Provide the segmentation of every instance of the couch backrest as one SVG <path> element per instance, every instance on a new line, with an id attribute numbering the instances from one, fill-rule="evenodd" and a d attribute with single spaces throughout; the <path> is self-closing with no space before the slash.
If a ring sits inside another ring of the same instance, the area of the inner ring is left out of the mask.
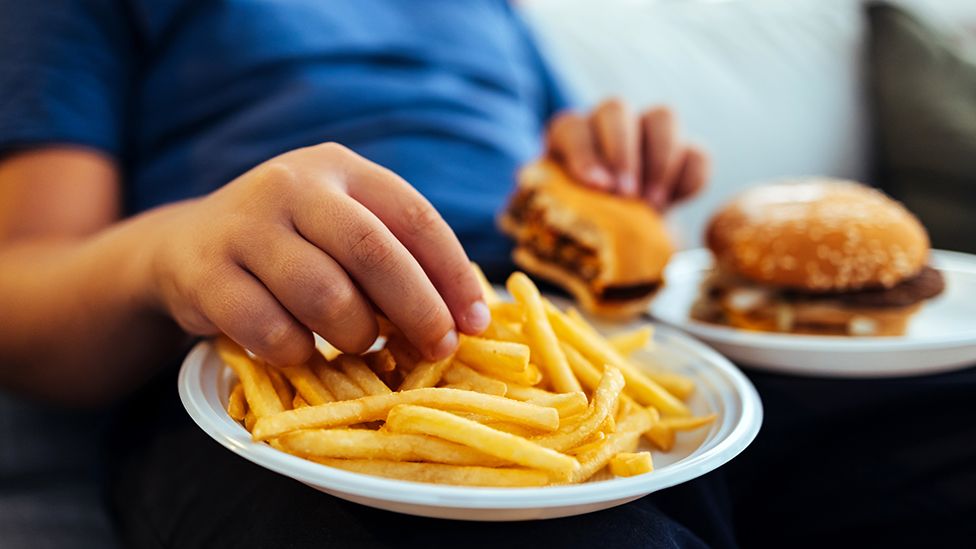
<path id="1" fill-rule="evenodd" d="M 871 181 L 870 115 L 865 78 L 866 30 L 862 0 L 526 0 L 519 5 L 540 39 L 541 45 L 584 107 L 610 95 L 621 95 L 638 108 L 663 103 L 674 106 L 689 139 L 708 147 L 715 161 L 712 185 L 700 199 L 675 211 L 670 217 L 680 244 L 688 246 L 700 244 L 700 228 L 711 211 L 738 191 L 760 180 L 796 175 L 822 174 Z M 941 20 L 976 19 L 976 0 L 902 0 Z"/>

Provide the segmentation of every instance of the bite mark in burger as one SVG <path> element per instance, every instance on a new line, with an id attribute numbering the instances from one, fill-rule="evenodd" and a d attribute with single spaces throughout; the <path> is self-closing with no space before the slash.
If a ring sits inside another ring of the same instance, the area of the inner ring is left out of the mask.
<path id="1" fill-rule="evenodd" d="M 519 186 L 499 221 L 501 229 L 516 240 L 513 259 L 520 268 L 562 287 L 571 293 L 586 311 L 606 317 L 625 318 L 641 313 L 661 285 L 664 268 L 673 251 L 662 218 L 648 205 L 639 199 L 625 198 L 587 188 L 571 179 L 557 166 L 549 162 L 541 162 L 524 168 L 519 175 Z"/>
<path id="2" fill-rule="evenodd" d="M 694 319 L 752 330 L 797 333 L 862 336 L 904 335 L 908 321 L 924 302 L 945 290 L 941 273 L 928 265 L 930 246 L 925 228 L 908 210 L 879 191 L 854 182 L 829 179 L 814 179 L 764 185 L 748 190 L 719 210 L 712 218 L 706 232 L 706 241 L 716 260 L 716 267 L 703 283 L 701 296 L 691 311 Z"/>

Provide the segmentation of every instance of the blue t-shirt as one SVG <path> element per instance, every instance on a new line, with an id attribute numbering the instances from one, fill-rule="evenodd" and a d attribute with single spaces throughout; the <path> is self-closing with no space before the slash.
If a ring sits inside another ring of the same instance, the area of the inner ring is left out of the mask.
<path id="1" fill-rule="evenodd" d="M 516 167 L 538 154 L 543 123 L 564 101 L 521 22 L 505 0 L 50 0 L 43 2 L 0 0 L 0 151 L 58 143 L 74 143 L 98 148 L 116 157 L 125 174 L 125 209 L 130 214 L 167 202 L 207 193 L 269 157 L 295 148 L 335 140 L 402 175 L 432 201 L 460 236 L 473 259 L 491 265 L 506 264 L 508 245 L 495 229 L 493 218 L 510 191 Z"/>

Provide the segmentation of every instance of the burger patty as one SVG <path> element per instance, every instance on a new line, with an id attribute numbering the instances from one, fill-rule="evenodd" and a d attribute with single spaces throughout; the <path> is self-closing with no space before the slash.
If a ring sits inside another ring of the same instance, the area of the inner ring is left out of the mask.
<path id="1" fill-rule="evenodd" d="M 916 276 L 905 280 L 890 288 L 871 288 L 853 291 L 826 293 L 813 293 L 793 291 L 787 292 L 783 295 L 789 299 L 809 301 L 826 300 L 838 300 L 847 305 L 854 307 L 874 307 L 878 308 L 897 307 L 905 307 L 939 295 L 944 291 L 945 285 L 943 275 L 938 270 L 926 265 Z"/>

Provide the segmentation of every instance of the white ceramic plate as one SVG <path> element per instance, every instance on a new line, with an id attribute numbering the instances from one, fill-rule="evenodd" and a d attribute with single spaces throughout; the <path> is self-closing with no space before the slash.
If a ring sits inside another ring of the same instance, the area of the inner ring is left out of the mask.
<path id="1" fill-rule="evenodd" d="M 928 302 L 912 319 L 906 335 L 898 337 L 858 337 L 795 335 L 747 331 L 700 322 L 689 318 L 690 308 L 697 297 L 702 277 L 712 265 L 711 254 L 703 248 L 677 253 L 666 270 L 667 284 L 651 305 L 650 312 L 655 318 L 684 330 L 705 341 L 730 358 L 745 365 L 779 372 L 813 376 L 840 377 L 885 377 L 919 375 L 952 370 L 976 364 L 976 256 L 955 252 L 934 250 L 931 262 L 944 273 L 947 291 Z"/>
<path id="2" fill-rule="evenodd" d="M 373 507 L 409 514 L 442 518 L 487 521 L 544 519 L 588 513 L 626 503 L 650 493 L 696 478 L 719 467 L 740 453 L 755 438 L 762 421 L 761 403 L 753 386 L 729 361 L 714 351 L 677 331 L 662 326 L 655 334 L 657 360 L 670 368 L 693 377 L 699 386 L 689 403 L 695 414 L 718 413 L 718 420 L 707 429 L 679 434 L 676 446 L 670 453 L 654 452 L 655 471 L 642 476 L 596 481 L 578 485 L 540 488 L 470 488 L 417 483 L 375 477 L 335 469 L 280 452 L 263 443 L 253 443 L 248 432 L 225 413 L 225 405 L 234 376 L 221 362 L 209 342 L 200 342 L 185 359 L 179 375 L 179 393 L 186 410 L 198 426 L 223 446 L 250 461 L 334 496 Z"/>

